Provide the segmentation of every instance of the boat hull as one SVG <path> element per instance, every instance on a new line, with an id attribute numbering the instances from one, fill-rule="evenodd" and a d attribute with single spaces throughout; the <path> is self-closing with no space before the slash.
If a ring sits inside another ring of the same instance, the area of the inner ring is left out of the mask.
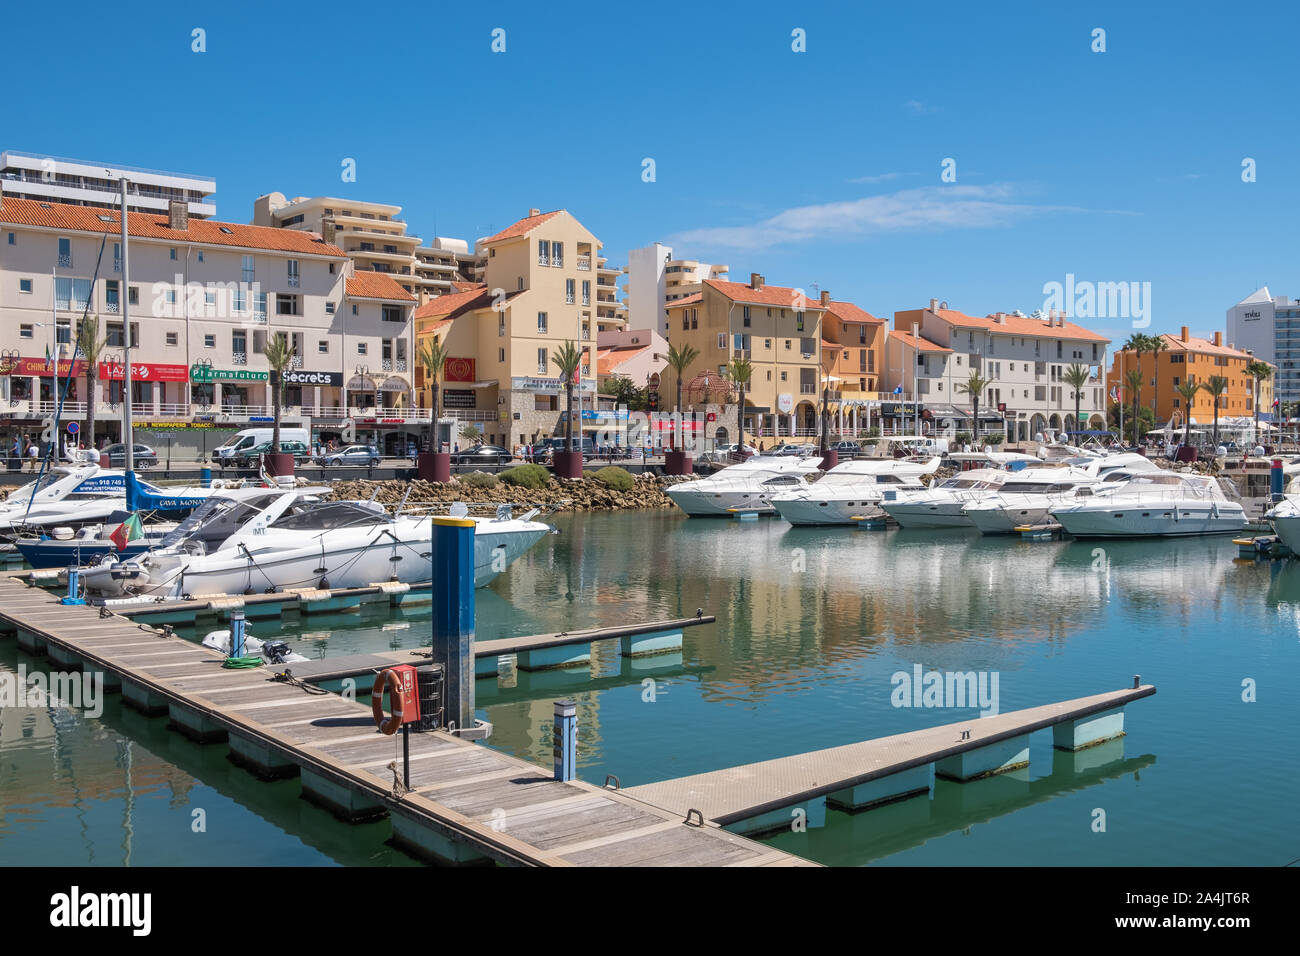
<path id="1" fill-rule="evenodd" d="M 878 502 L 861 498 L 849 500 L 820 500 L 810 499 L 788 500 L 774 500 L 772 505 L 776 513 L 791 524 L 797 526 L 819 526 L 856 525 L 860 519 L 882 517 L 883 513 Z"/>
<path id="2" fill-rule="evenodd" d="M 881 508 L 902 527 L 922 529 L 959 528 L 970 528 L 974 526 L 972 520 L 962 511 L 965 501 L 926 501 L 882 503 Z"/>
<path id="3" fill-rule="evenodd" d="M 1130 503 L 1115 507 L 1058 508 L 1051 513 L 1067 533 L 1080 538 L 1173 537 L 1239 533 L 1247 524 L 1244 512 L 1239 505 L 1219 503 L 1217 508 L 1207 503 L 1180 503 L 1175 510 L 1173 503 Z"/>

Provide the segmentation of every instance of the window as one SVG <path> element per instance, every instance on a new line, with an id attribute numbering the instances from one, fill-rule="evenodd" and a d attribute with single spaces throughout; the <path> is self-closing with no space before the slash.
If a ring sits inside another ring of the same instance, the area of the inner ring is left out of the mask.
<path id="1" fill-rule="evenodd" d="M 216 290 L 211 290 L 209 291 L 205 291 L 205 306 L 209 308 L 215 308 L 216 304 Z"/>
<path id="2" fill-rule="evenodd" d="M 551 265 L 555 267 L 563 267 L 563 244 L 560 242 L 553 242 L 551 248 Z"/>
<path id="3" fill-rule="evenodd" d="M 164 290 L 164 300 L 167 305 L 174 306 L 177 301 L 176 291 L 172 289 Z"/>
<path id="4" fill-rule="evenodd" d="M 566 279 L 565 290 L 565 298 L 566 304 L 574 304 L 575 300 L 575 289 L 576 283 L 574 279 Z"/>
<path id="5" fill-rule="evenodd" d="M 498 348 L 498 357 L 497 361 L 501 363 L 505 362 L 505 348 Z"/>
<path id="6" fill-rule="evenodd" d="M 792 340 L 787 338 L 784 342 L 784 348 L 787 350 L 791 350 Z"/>
<path id="7" fill-rule="evenodd" d="M 403 321 L 402 306 L 386 304 L 381 307 L 381 317 L 384 322 L 397 322 L 399 323 Z"/>
<path id="8" fill-rule="evenodd" d="M 367 343 L 363 342 L 357 342 L 357 354 L 362 355 L 367 354 Z"/>
<path id="9" fill-rule="evenodd" d="M 500 313 L 498 319 L 498 336 L 503 338 L 506 334 L 506 318 L 504 313 Z"/>
<path id="10" fill-rule="evenodd" d="M 20 293 L 31 293 L 33 286 L 32 280 L 29 278 L 23 278 L 19 280 L 19 289 Z"/>
<path id="11" fill-rule="evenodd" d="M 720 350 L 725 350 L 727 346 L 726 343 L 726 334 L 721 332 L 717 334 L 717 348 Z"/>
<path id="12" fill-rule="evenodd" d="M 25 339 L 34 339 L 34 327 L 30 324 L 20 324 L 20 338 Z"/>
<path id="13" fill-rule="evenodd" d="M 61 267 L 72 267 L 72 256 L 70 239 L 60 237 L 58 240 L 58 265 Z"/>
<path id="14" fill-rule="evenodd" d="M 168 346 L 177 346 L 179 343 L 179 337 L 178 332 L 173 331 L 165 332 L 165 344 Z"/>
<path id="15" fill-rule="evenodd" d="M 335 314 L 336 306 L 334 302 L 329 302 L 327 301 L 325 305 L 325 311 L 327 315 L 331 315 Z"/>
<path id="16" fill-rule="evenodd" d="M 318 340 L 318 353 L 323 354 L 327 354 L 329 351 L 329 344 L 328 340 Z"/>
<path id="17" fill-rule="evenodd" d="M 548 333 L 548 318 L 546 312 L 538 312 L 537 319 L 537 331 L 542 334 Z"/>
<path id="18" fill-rule="evenodd" d="M 202 264 L 205 260 L 205 255 L 203 250 L 197 250 L 197 261 Z"/>
<path id="19" fill-rule="evenodd" d="M 242 258 L 242 263 L 241 278 L 244 283 L 251 283 L 255 281 L 255 265 L 254 256 L 245 254 Z"/>
<path id="20" fill-rule="evenodd" d="M 537 351 L 537 367 L 539 375 L 545 375 L 548 370 L 548 352 L 546 348 L 539 348 Z"/>
<path id="21" fill-rule="evenodd" d="M 538 245 L 538 264 L 542 266 L 548 266 L 550 261 L 549 258 L 550 245 L 548 240 L 539 240 Z"/>
<path id="22" fill-rule="evenodd" d="M 287 262 L 287 279 L 289 288 L 296 288 L 300 287 L 300 282 L 299 261 L 295 259 L 289 259 Z"/>
<path id="23" fill-rule="evenodd" d="M 771 349 L 771 344 L 772 340 L 769 338 L 764 338 L 764 349 L 769 350 Z"/>
<path id="24" fill-rule="evenodd" d="M 120 286 L 118 280 L 106 280 L 105 287 L 105 311 L 112 313 L 120 313 Z"/>
<path id="25" fill-rule="evenodd" d="M 353 316 L 358 316 L 358 305 L 354 303 L 351 307 L 351 312 Z"/>
<path id="26" fill-rule="evenodd" d="M 796 330 L 802 332 L 805 328 L 804 312 L 796 312 L 795 316 L 796 320 Z"/>
<path id="27" fill-rule="evenodd" d="M 298 296 L 287 294 L 277 294 L 277 307 L 276 314 L 293 316 L 299 314 L 298 303 Z"/>
<path id="28" fill-rule="evenodd" d="M 248 311 L 248 294 L 246 290 L 242 288 L 236 288 L 232 293 L 232 312 L 237 315 L 245 315 Z"/>
<path id="29" fill-rule="evenodd" d="M 582 305 L 590 305 L 590 280 L 584 280 L 582 284 Z"/>
<path id="30" fill-rule="evenodd" d="M 84 311 L 88 306 L 91 294 L 91 283 L 89 279 L 77 279 L 58 277 L 55 282 L 56 309 L 64 311 Z"/>
<path id="31" fill-rule="evenodd" d="M 780 373 L 780 380 L 783 382 L 787 381 L 787 372 L 783 370 Z"/>
<path id="32" fill-rule="evenodd" d="M 744 327 L 749 327 L 751 324 L 750 306 L 743 306 L 743 312 L 742 323 Z"/>
<path id="33" fill-rule="evenodd" d="M 263 292 L 255 292 L 253 298 L 253 314 L 254 320 L 258 321 L 265 322 L 267 318 L 267 293 Z"/>
<path id="34" fill-rule="evenodd" d="M 726 365 L 718 365 L 718 374 L 720 378 L 725 378 L 727 374 Z"/>
<path id="35" fill-rule="evenodd" d="M 7 235 L 7 240 L 9 245 L 16 245 L 16 234 L 13 232 L 9 232 Z"/>
<path id="36" fill-rule="evenodd" d="M 216 338 L 215 334 L 204 334 L 204 348 L 216 348 Z"/>
<path id="37" fill-rule="evenodd" d="M 172 261 L 176 261 L 178 258 L 178 253 L 177 248 L 171 247 L 169 250 L 169 257 Z"/>

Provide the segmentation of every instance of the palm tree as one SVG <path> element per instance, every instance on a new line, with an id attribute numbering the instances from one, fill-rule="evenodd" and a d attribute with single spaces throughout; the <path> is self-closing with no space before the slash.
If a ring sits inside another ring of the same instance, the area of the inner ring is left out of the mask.
<path id="1" fill-rule="evenodd" d="M 1205 386 L 1195 383 L 1189 378 L 1175 388 L 1186 404 L 1183 445 L 1190 445 L 1191 412 L 1196 396 Z"/>
<path id="2" fill-rule="evenodd" d="M 1159 384 L 1159 353 L 1167 349 L 1168 345 L 1163 335 L 1148 337 L 1148 351 L 1152 352 L 1154 373 L 1153 378 L 1153 422 L 1157 420 L 1158 412 Z"/>
<path id="3" fill-rule="evenodd" d="M 972 371 L 966 381 L 957 385 L 958 391 L 971 395 L 973 410 L 973 433 L 975 445 L 978 446 L 979 440 L 979 434 L 978 413 L 980 397 L 991 381 L 984 377 L 978 372 Z"/>
<path id="4" fill-rule="evenodd" d="M 667 355 L 668 365 L 674 370 L 676 377 L 676 408 L 679 414 L 682 410 L 683 398 L 683 380 L 686 372 L 700 355 L 699 350 L 688 344 L 679 345 L 670 344 Z"/>
<path id="5" fill-rule="evenodd" d="M 1130 392 L 1133 412 L 1132 416 L 1133 422 L 1133 445 L 1137 445 L 1139 441 L 1139 426 L 1140 422 L 1139 409 L 1141 387 L 1145 384 L 1145 377 L 1140 367 L 1130 370 L 1125 374 L 1126 386 Z"/>
<path id="6" fill-rule="evenodd" d="M 565 384 L 566 394 L 566 449 L 570 452 L 574 451 L 573 442 L 573 393 L 574 381 L 582 361 L 582 353 L 573 340 L 566 340 L 555 352 L 551 359 L 556 365 Z"/>
<path id="7" fill-rule="evenodd" d="M 1064 371 L 1063 380 L 1074 390 L 1075 408 L 1074 420 L 1076 433 L 1084 430 L 1080 421 L 1081 391 L 1091 378 L 1091 370 L 1089 366 L 1078 363 L 1073 363 Z"/>
<path id="8" fill-rule="evenodd" d="M 86 440 L 89 448 L 95 448 L 95 424 L 96 388 L 100 355 L 106 343 L 105 338 L 100 334 L 98 318 L 82 320 L 78 330 L 77 349 L 85 356 L 87 385 L 87 413 Z"/>
<path id="9" fill-rule="evenodd" d="M 738 389 L 738 416 L 739 442 L 743 449 L 746 440 L 744 423 L 746 396 L 747 387 L 752 377 L 753 367 L 750 360 L 742 357 L 736 357 L 727 365 L 727 374 L 731 381 L 735 383 Z"/>
<path id="10" fill-rule="evenodd" d="M 429 450 L 433 450 L 433 437 L 439 415 L 440 386 L 439 381 L 448 355 L 449 349 L 435 337 L 429 337 L 420 347 L 416 357 L 423 367 L 431 388 L 431 418 L 429 436 Z"/>
<path id="11" fill-rule="evenodd" d="M 281 442 L 281 422 L 284 386 L 284 373 L 292 365 L 296 350 L 292 345 L 288 336 L 283 332 L 276 332 L 267 339 L 263 352 L 269 366 L 272 391 L 273 417 L 272 454 L 279 454 Z"/>
<path id="12" fill-rule="evenodd" d="M 1223 376 L 1213 376 L 1201 387 L 1212 396 L 1214 408 L 1213 447 L 1217 449 L 1218 445 L 1219 400 L 1228 389 L 1229 385 L 1228 379 Z"/>
<path id="13" fill-rule="evenodd" d="M 1254 379 L 1253 399 L 1253 413 L 1254 417 L 1256 442 L 1258 442 L 1259 428 L 1259 401 L 1260 385 L 1262 381 L 1272 377 L 1273 368 L 1269 363 L 1258 360 L 1252 360 L 1246 364 L 1246 373 Z"/>

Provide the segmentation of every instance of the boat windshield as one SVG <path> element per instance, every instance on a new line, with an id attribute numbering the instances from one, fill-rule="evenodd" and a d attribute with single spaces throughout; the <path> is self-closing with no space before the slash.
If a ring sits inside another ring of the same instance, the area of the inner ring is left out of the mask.
<path id="1" fill-rule="evenodd" d="M 209 498 L 163 538 L 160 548 L 174 547 L 186 542 L 195 541 L 202 543 L 206 552 L 217 550 L 221 544 L 257 515 L 275 498 L 274 494 L 244 499 L 237 499 L 219 496 Z"/>
<path id="2" fill-rule="evenodd" d="M 394 521 L 391 516 L 355 502 L 298 502 L 270 525 L 272 529 L 289 530 L 326 531 L 355 526 L 364 526 L 380 524 L 390 524 Z"/>
<path id="3" fill-rule="evenodd" d="M 980 479 L 974 479 L 963 477 L 952 477 L 945 480 L 936 487 L 943 490 L 958 489 L 984 488 L 989 486 L 990 482 Z"/>
<path id="4" fill-rule="evenodd" d="M 57 481 L 67 476 L 50 471 L 35 481 L 30 482 L 11 492 L 6 499 L 5 504 L 16 503 L 20 501 L 25 503 L 31 500 L 32 496 L 48 488 Z"/>

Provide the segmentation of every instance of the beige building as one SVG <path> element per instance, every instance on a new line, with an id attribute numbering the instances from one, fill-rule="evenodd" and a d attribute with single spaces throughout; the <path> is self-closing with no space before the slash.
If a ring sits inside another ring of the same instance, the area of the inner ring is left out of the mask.
<path id="1" fill-rule="evenodd" d="M 622 271 L 628 278 L 622 288 L 628 322 L 636 328 L 656 328 L 663 336 L 668 333 L 666 308 L 670 303 L 701 292 L 703 281 L 710 279 L 726 280 L 729 266 L 710 264 L 691 259 L 674 258 L 672 247 L 657 242 L 629 252 L 628 264 Z"/>
<path id="2" fill-rule="evenodd" d="M 559 413 L 565 409 L 565 391 L 553 358 L 566 341 L 573 341 L 584 353 L 579 392 L 585 412 L 597 404 L 597 371 L 593 363 L 600 316 L 597 278 L 602 261 L 599 240 L 565 209 L 547 212 L 531 209 L 528 216 L 477 243 L 484 283 L 428 301 L 416 310 L 416 338 L 432 336 L 445 343 L 451 351 L 441 383 L 441 402 L 444 413 L 482 424 L 485 440 L 511 446 L 558 433 Z M 421 406 L 429 408 L 430 394 L 421 369 L 417 371 Z M 597 429 L 595 422 L 584 421 L 584 428 Z"/>
<path id="3" fill-rule="evenodd" d="M 774 437 L 815 434 L 822 381 L 822 321 L 830 300 L 827 292 L 817 299 L 808 299 L 801 289 L 766 285 L 764 277 L 754 272 L 748 284 L 706 279 L 699 293 L 668 303 L 668 341 L 675 345 L 689 344 L 700 353 L 683 378 L 683 405 L 717 404 L 731 389 L 726 380 L 727 367 L 734 357 L 749 358 L 754 368 L 746 394 L 745 427 L 747 434 Z M 670 412 L 676 401 L 676 373 L 669 367 L 662 376 L 660 408 Z"/>
<path id="4" fill-rule="evenodd" d="M 5 421 L 33 425 L 50 415 L 69 373 L 73 376 L 63 414 L 67 420 L 86 419 L 88 390 L 84 362 L 72 364 L 74 336 L 84 313 L 100 326 L 108 343 L 100 361 L 96 414 L 99 435 L 117 438 L 122 410 L 123 310 L 129 311 L 132 340 L 132 412 L 140 427 L 195 425 L 235 428 L 270 415 L 269 375 L 263 352 L 269 336 L 282 332 L 295 344 L 296 358 L 287 378 L 285 418 L 312 418 L 318 430 L 340 431 L 344 420 L 410 404 L 414 298 L 387 276 L 372 273 L 349 276 L 351 265 L 344 251 L 311 232 L 188 218 L 184 203 L 174 203 L 170 215 L 130 213 L 130 279 L 124 289 L 118 212 L 5 197 L 0 201 L 0 295 L 0 387 Z"/>

